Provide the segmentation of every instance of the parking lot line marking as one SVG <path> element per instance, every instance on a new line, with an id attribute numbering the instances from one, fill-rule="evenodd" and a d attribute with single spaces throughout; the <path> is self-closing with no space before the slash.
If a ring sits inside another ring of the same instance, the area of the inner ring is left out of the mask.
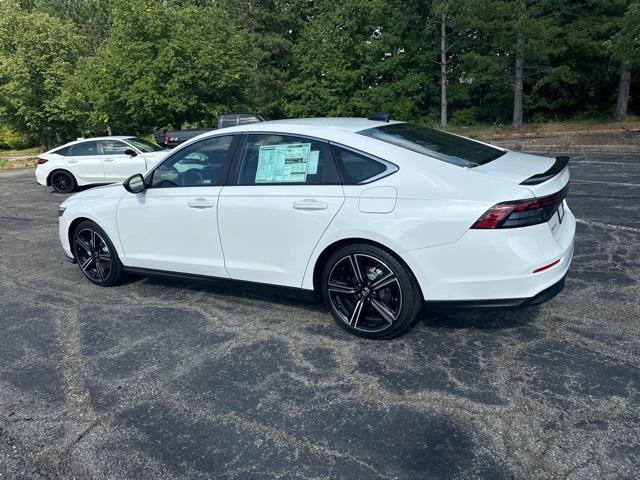
<path id="1" fill-rule="evenodd" d="M 578 223 L 602 228 L 619 230 L 632 232 L 636 233 L 640 233 L 640 228 L 623 226 L 617 225 L 598 222 L 584 220 L 582 219 L 576 219 L 577 224 Z"/>
<path id="2" fill-rule="evenodd" d="M 623 186 L 640 187 L 640 184 L 628 183 L 618 182 L 596 181 L 598 180 L 584 180 L 572 179 L 571 182 L 574 183 L 600 184 Z"/>

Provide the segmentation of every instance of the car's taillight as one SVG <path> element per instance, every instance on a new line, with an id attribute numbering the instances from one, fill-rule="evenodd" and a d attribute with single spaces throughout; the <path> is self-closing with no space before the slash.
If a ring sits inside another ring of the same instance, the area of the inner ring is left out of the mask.
<path id="1" fill-rule="evenodd" d="M 489 229 L 522 227 L 548 222 L 560 204 L 565 199 L 568 189 L 568 185 L 560 191 L 554 194 L 534 199 L 503 202 L 495 205 L 488 210 L 475 222 L 471 228 L 476 229 Z"/>
<path id="2" fill-rule="evenodd" d="M 49 160 L 41 158 L 37 157 L 39 158 L 36 158 L 36 163 L 37 165 L 41 165 L 47 162 Z"/>

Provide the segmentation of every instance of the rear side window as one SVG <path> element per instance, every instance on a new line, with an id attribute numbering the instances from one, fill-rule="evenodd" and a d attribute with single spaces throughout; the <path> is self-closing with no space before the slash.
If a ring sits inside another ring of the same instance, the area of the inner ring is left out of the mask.
<path id="1" fill-rule="evenodd" d="M 96 141 L 89 141 L 76 144 L 69 147 L 69 156 L 87 156 L 98 155 L 98 145 Z"/>
<path id="2" fill-rule="evenodd" d="M 341 174 L 344 185 L 354 185 L 369 181 L 384 173 L 387 169 L 386 165 L 371 158 L 340 147 L 332 145 L 333 154 Z"/>
<path id="3" fill-rule="evenodd" d="M 340 180 L 332 158 L 328 143 L 300 137 L 276 134 L 255 134 L 248 136 L 241 156 L 238 179 L 238 185 L 298 184 L 316 185 L 321 184 L 339 184 Z"/>
<path id="4" fill-rule="evenodd" d="M 71 147 L 64 147 L 57 150 L 53 150 L 55 151 L 51 152 L 62 156 L 67 156 L 71 154 L 69 152 Z"/>
<path id="5" fill-rule="evenodd" d="M 358 133 L 446 162 L 463 167 L 474 167 L 488 163 L 505 154 L 505 151 L 469 139 L 419 125 L 404 123 L 397 123 L 364 130 Z"/>

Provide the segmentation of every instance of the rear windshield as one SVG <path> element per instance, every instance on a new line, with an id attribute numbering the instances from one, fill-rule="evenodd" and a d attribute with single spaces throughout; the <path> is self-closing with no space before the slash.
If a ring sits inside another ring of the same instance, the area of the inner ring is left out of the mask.
<path id="1" fill-rule="evenodd" d="M 505 154 L 505 151 L 475 141 L 423 126 L 406 123 L 397 123 L 363 130 L 358 133 L 440 160 L 463 167 L 474 167 L 488 163 Z"/>

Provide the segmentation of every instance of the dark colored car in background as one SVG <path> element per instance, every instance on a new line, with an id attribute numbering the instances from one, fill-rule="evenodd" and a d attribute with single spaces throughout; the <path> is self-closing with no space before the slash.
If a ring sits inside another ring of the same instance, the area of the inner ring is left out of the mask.
<path id="1" fill-rule="evenodd" d="M 248 112 L 246 113 L 232 113 L 219 116 L 217 127 L 209 128 L 200 128 L 170 131 L 164 130 L 157 130 L 153 133 L 157 144 L 164 148 L 173 148 L 187 140 L 206 132 L 222 128 L 266 121 L 266 117 L 257 113 Z"/>

